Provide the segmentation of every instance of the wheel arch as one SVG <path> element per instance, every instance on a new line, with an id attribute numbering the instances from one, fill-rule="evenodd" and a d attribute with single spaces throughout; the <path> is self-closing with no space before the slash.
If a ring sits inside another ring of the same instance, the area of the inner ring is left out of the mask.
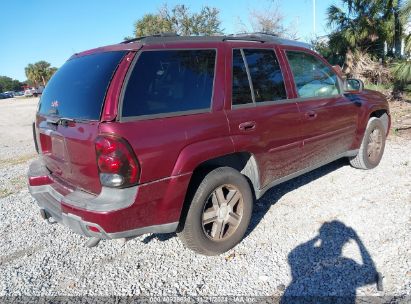
<path id="1" fill-rule="evenodd" d="M 384 126 L 386 133 L 386 135 L 388 135 L 390 124 L 390 122 L 389 113 L 387 109 L 379 109 L 371 112 L 368 118 L 368 120 L 374 117 L 377 118 L 379 118 L 382 122 Z"/>
<path id="2" fill-rule="evenodd" d="M 379 118 L 382 120 L 386 133 L 387 137 L 389 132 L 391 121 L 389 114 L 389 109 L 385 107 L 378 106 L 374 106 L 363 110 L 365 111 L 360 115 L 359 121 L 357 125 L 357 130 L 355 139 L 353 144 L 351 148 L 352 150 L 359 149 L 368 123 L 371 118 Z"/>
<path id="3" fill-rule="evenodd" d="M 188 185 L 180 216 L 178 231 L 182 229 L 182 225 L 185 221 L 186 216 L 192 199 L 196 190 L 206 175 L 213 170 L 220 167 L 229 167 L 235 169 L 245 176 L 250 186 L 254 199 L 255 199 L 257 190 L 260 189 L 259 169 L 254 155 L 248 152 L 234 152 L 209 159 L 199 163 L 193 171 L 191 178 Z"/>

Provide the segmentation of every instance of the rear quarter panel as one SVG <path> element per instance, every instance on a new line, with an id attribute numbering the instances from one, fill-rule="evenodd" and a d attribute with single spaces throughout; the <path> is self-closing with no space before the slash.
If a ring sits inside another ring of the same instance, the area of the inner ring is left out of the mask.
<path id="1" fill-rule="evenodd" d="M 170 43 L 159 45 L 145 45 L 142 50 L 201 49 L 217 49 L 217 57 L 212 99 L 210 110 L 202 113 L 186 115 L 183 112 L 180 116 L 124 121 L 118 118 L 115 122 L 101 123 L 100 128 L 100 133 L 113 133 L 126 139 L 131 145 L 141 165 L 140 183 L 144 183 L 181 174 L 192 172 L 199 163 L 211 158 L 232 152 L 233 148 L 229 133 L 227 119 L 223 111 L 224 99 L 224 79 L 225 75 L 224 54 L 224 44 L 219 42 L 213 43 Z"/>
<path id="2" fill-rule="evenodd" d="M 104 123 L 100 125 L 100 133 L 112 133 L 124 138 L 129 142 L 137 157 L 141 167 L 140 184 L 176 175 L 187 173 L 192 171 L 200 160 L 207 157 L 212 158 L 217 153 L 223 153 L 226 151 L 220 148 L 221 145 L 228 146 L 231 151 L 232 145 L 228 132 L 228 127 L 225 115 L 222 111 L 215 113 L 206 113 L 168 118 L 134 121 L 119 123 Z"/>

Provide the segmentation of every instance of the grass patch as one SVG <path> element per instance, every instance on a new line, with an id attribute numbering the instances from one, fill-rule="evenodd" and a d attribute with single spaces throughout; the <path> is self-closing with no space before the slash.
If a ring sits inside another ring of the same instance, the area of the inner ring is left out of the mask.
<path id="1" fill-rule="evenodd" d="M 2 160 L 0 162 L 0 168 L 17 165 L 24 163 L 36 157 L 36 154 L 27 154 L 14 158 L 13 158 Z"/>
<path id="2" fill-rule="evenodd" d="M 0 198 L 3 198 L 15 193 L 25 188 L 27 184 L 27 179 L 26 175 L 20 175 L 18 176 L 13 178 L 6 182 L 0 190 Z"/>
<path id="3" fill-rule="evenodd" d="M 3 198 L 4 198 L 14 193 L 14 192 L 9 189 L 5 188 L 0 188 L 0 199 Z"/>

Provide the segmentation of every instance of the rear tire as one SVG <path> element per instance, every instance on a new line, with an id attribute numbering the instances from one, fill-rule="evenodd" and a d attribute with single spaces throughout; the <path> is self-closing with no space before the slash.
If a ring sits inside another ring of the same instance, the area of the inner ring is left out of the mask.
<path id="1" fill-rule="evenodd" d="M 378 118 L 372 117 L 368 122 L 358 155 L 350 159 L 350 164 L 354 167 L 360 169 L 372 169 L 376 167 L 380 162 L 384 153 L 386 137 L 386 131 L 383 122 Z"/>
<path id="2" fill-rule="evenodd" d="M 206 255 L 217 255 L 225 252 L 232 248 L 241 241 L 248 227 L 252 212 L 253 202 L 253 198 L 251 190 L 247 180 L 241 173 L 234 169 L 227 167 L 220 167 L 207 174 L 200 184 L 195 193 L 190 206 L 181 231 L 177 233 L 179 237 L 185 246 L 198 253 Z"/>

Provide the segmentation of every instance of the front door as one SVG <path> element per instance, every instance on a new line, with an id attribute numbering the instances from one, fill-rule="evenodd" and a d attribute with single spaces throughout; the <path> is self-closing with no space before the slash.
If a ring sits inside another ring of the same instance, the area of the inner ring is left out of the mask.
<path id="1" fill-rule="evenodd" d="M 297 105 L 301 114 L 303 145 L 303 157 L 302 162 L 304 167 L 312 167 L 336 158 L 349 150 L 355 138 L 356 129 L 359 109 L 359 105 L 342 95 L 340 87 L 340 82 L 334 70 L 314 54 L 295 50 L 293 51 L 286 51 L 286 57 L 288 60 L 295 84 Z"/>

